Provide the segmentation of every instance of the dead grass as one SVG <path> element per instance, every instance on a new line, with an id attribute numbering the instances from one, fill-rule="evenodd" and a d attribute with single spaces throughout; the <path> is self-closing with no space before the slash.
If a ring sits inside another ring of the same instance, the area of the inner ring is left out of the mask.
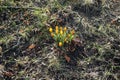
<path id="1" fill-rule="evenodd" d="M 82 4 L 78 4 L 70 5 L 67 1 L 63 6 L 62 2 L 60 3 L 57 1 L 46 1 L 44 0 L 43 3 L 38 6 L 39 2 L 35 2 L 31 1 L 33 3 L 29 4 L 35 8 L 28 8 L 25 6 L 24 8 L 20 8 L 9 7 L 12 4 L 6 5 L 10 2 L 2 4 L 2 6 L 6 6 L 8 7 L 4 8 L 1 7 L 0 26 L 0 74 L 3 73 L 0 76 L 0 79 L 5 80 L 35 80 L 44 79 L 51 80 L 49 79 L 58 80 L 119 80 L 120 64 L 120 28 L 119 22 L 117 21 L 118 19 L 119 8 L 118 7 L 115 11 L 109 7 L 104 3 L 104 8 L 109 8 L 105 10 L 101 10 L 99 15 L 95 16 L 96 12 L 92 15 L 90 11 L 91 16 L 87 15 L 83 8 L 77 8 Z M 77 31 L 76 32 L 80 39 L 80 46 L 71 46 L 75 48 L 75 50 L 71 51 L 65 50 L 67 51 L 61 51 L 61 49 L 56 47 L 55 46 L 54 40 L 50 37 L 48 30 L 49 26 L 56 26 L 54 25 L 65 26 L 69 28 L 73 28 Z M 108 5 L 114 6 L 118 4 L 118 2 L 114 2 L 110 0 L 109 1 Z M 64 53 L 68 55 L 66 59 L 63 55 Z M 18 1 L 22 6 L 23 2 Z M 69 58 L 69 62 L 68 63 L 67 58 Z M 89 10 L 88 9 L 87 14 L 88 14 Z M 13 4 L 16 5 L 16 3 Z M 41 6 L 43 7 L 38 7 Z M 80 9 L 81 11 L 78 10 Z"/>

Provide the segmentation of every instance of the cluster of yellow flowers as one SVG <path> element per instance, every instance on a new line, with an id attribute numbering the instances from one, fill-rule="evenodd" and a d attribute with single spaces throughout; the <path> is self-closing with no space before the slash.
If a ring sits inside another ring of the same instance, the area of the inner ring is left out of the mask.
<path id="1" fill-rule="evenodd" d="M 72 42 L 71 41 L 74 37 L 75 31 L 74 30 L 68 31 L 67 27 L 62 28 L 64 27 L 60 27 L 56 26 L 54 31 L 52 27 L 49 28 L 49 31 L 51 35 L 52 38 L 53 36 L 53 38 L 57 43 L 59 47 L 63 46 L 65 42 L 66 43 Z"/>

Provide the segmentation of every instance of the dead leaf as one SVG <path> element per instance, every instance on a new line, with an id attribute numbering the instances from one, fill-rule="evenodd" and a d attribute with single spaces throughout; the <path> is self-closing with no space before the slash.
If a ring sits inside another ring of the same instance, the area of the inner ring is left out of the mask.
<path id="1" fill-rule="evenodd" d="M 111 24 L 116 24 L 117 19 L 112 19 L 111 22 Z"/>
<path id="2" fill-rule="evenodd" d="M 81 46 L 80 45 L 81 41 L 79 37 L 77 37 L 72 40 L 73 44 Z"/>
<path id="3" fill-rule="evenodd" d="M 70 57 L 65 54 L 64 56 L 67 62 L 70 62 Z"/>
<path id="4" fill-rule="evenodd" d="M 13 73 L 11 72 L 4 71 L 3 74 L 4 76 L 8 76 L 9 77 L 13 76 Z"/>
<path id="5" fill-rule="evenodd" d="M 68 51 L 73 52 L 74 52 L 77 46 L 78 48 L 81 44 L 82 43 L 79 37 L 74 38 L 71 42 L 71 43 L 68 48 Z"/>
<path id="6" fill-rule="evenodd" d="M 23 33 L 25 31 L 21 29 L 19 32 L 19 33 Z"/>
<path id="7" fill-rule="evenodd" d="M 118 25 L 120 25 L 120 16 L 119 16 L 116 18 L 111 20 L 111 24 Z"/>
<path id="8" fill-rule="evenodd" d="M 2 75 L 4 70 L 4 66 L 0 64 L 0 75 Z M 1 77 L 0 79 L 1 80 Z"/>
<path id="9" fill-rule="evenodd" d="M 0 45 L 0 56 L 2 52 L 2 47 Z"/>
<path id="10" fill-rule="evenodd" d="M 27 16 L 28 14 L 27 10 L 24 14 L 24 16 Z"/>
<path id="11" fill-rule="evenodd" d="M 57 20 L 59 23 L 63 21 L 62 19 L 58 18 Z"/>
<path id="12" fill-rule="evenodd" d="M 32 49 L 35 48 L 35 44 L 31 44 L 28 48 L 28 49 Z"/>
<path id="13" fill-rule="evenodd" d="M 71 44 L 70 46 L 69 44 L 68 51 L 73 52 L 75 51 L 75 46 Z"/>
<path id="14" fill-rule="evenodd" d="M 2 65 L 0 65 L 0 70 L 3 70 L 4 68 L 4 66 Z"/>
<path id="15" fill-rule="evenodd" d="M 120 0 L 113 0 L 113 2 L 118 2 Z"/>
<path id="16" fill-rule="evenodd" d="M 5 27 L 4 26 L 0 26 L 0 29 L 4 29 Z"/>
<path id="17" fill-rule="evenodd" d="M 23 22 L 24 24 L 29 25 L 30 22 L 28 20 L 24 20 Z"/>

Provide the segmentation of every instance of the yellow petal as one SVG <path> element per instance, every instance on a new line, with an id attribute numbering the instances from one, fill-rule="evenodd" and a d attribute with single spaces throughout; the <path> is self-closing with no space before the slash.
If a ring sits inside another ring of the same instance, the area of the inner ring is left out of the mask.
<path id="1" fill-rule="evenodd" d="M 66 29 L 68 28 L 64 27 L 64 31 L 68 30 Z"/>
<path id="2" fill-rule="evenodd" d="M 52 28 L 49 28 L 49 32 L 52 32 L 53 31 Z"/>
<path id="3" fill-rule="evenodd" d="M 60 27 L 60 30 L 62 30 L 62 27 Z"/>
<path id="4" fill-rule="evenodd" d="M 70 37 L 70 34 L 68 34 L 68 37 Z"/>
<path id="5" fill-rule="evenodd" d="M 58 30 L 58 26 L 56 26 L 56 30 Z"/>
<path id="6" fill-rule="evenodd" d="M 58 46 L 59 45 L 60 48 L 63 44 L 62 43 L 62 42 L 59 42 Z"/>
<path id="7" fill-rule="evenodd" d="M 60 32 L 61 36 L 63 33 L 62 29 Z"/>
<path id="8" fill-rule="evenodd" d="M 51 36 L 54 37 L 54 33 L 51 33 Z"/>
<path id="9" fill-rule="evenodd" d="M 56 30 L 56 34 L 58 34 L 58 30 Z"/>

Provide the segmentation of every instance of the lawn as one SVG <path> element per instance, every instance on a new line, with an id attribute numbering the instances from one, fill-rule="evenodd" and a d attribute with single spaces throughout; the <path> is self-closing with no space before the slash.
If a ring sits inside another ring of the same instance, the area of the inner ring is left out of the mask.
<path id="1" fill-rule="evenodd" d="M 120 0 L 0 0 L 0 80 L 120 80 Z"/>

